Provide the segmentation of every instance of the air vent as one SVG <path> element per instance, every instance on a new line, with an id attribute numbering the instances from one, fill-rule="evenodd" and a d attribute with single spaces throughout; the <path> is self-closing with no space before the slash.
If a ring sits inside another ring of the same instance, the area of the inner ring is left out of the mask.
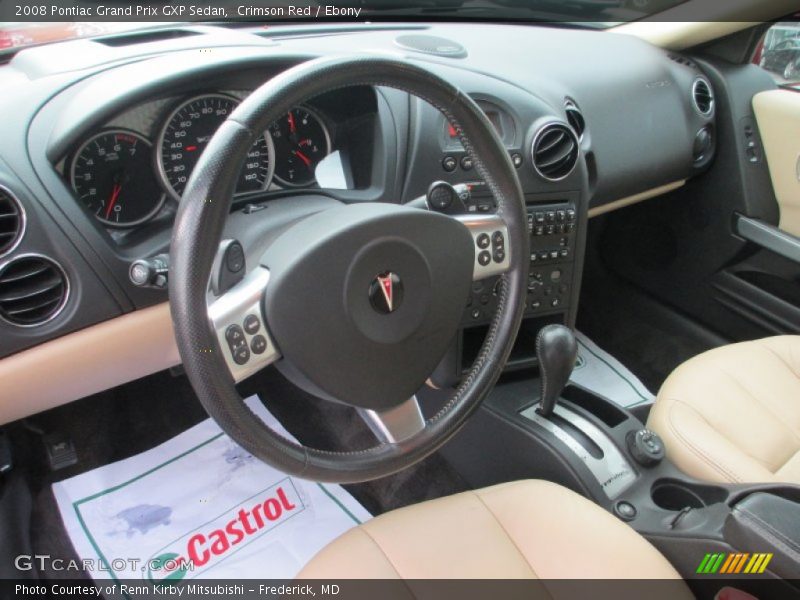
<path id="1" fill-rule="evenodd" d="M 69 291 L 69 284 L 65 273 L 61 267 L 51 259 L 37 255 L 24 255 L 13 259 L 0 268 L 0 317 L 12 324 L 25 327 L 40 325 L 52 320 L 65 306 Z"/>
<path id="2" fill-rule="evenodd" d="M 571 100 L 567 100 L 565 103 L 565 108 L 567 120 L 570 125 L 580 139 L 582 139 L 586 128 L 585 120 L 582 113 L 575 103 Z"/>
<path id="3" fill-rule="evenodd" d="M 532 145 L 533 166 L 542 177 L 551 181 L 558 181 L 567 177 L 577 164 L 579 149 L 578 141 L 570 128 L 560 123 L 551 123 L 541 128 L 534 138 Z"/>
<path id="4" fill-rule="evenodd" d="M 24 231 L 25 221 L 25 216 L 21 203 L 7 190 L 0 186 L 0 256 L 7 254 L 15 248 L 21 239 Z"/>
<path id="5" fill-rule="evenodd" d="M 705 116 L 708 116 L 712 114 L 714 107 L 714 98 L 709 83 L 703 79 L 696 79 L 693 85 L 692 93 L 695 106 L 700 113 Z"/>

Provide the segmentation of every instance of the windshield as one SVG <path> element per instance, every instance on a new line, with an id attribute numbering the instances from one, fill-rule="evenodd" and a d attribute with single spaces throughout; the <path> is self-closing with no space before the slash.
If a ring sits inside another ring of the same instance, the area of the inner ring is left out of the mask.
<path id="1" fill-rule="evenodd" d="M 297 22 L 309 23 L 399 21 L 468 21 L 552 24 L 601 29 L 646 17 L 682 3 L 686 0 L 342 0 L 321 0 L 317 2 L 291 4 L 278 0 L 255 0 L 245 5 L 231 0 L 209 0 L 197 5 L 168 4 L 156 1 L 151 4 L 116 2 L 105 4 L 89 0 L 79 3 L 42 5 L 23 1 L 12 6 L 0 4 L 0 18 L 14 18 L 18 20 L 0 22 L 0 52 L 71 39 L 97 36 L 138 29 L 161 27 L 185 22 L 208 23 L 244 26 L 266 26 Z"/>

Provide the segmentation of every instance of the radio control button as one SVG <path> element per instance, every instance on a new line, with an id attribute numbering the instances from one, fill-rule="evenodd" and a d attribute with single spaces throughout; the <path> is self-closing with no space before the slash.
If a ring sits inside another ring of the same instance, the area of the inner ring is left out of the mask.
<path id="1" fill-rule="evenodd" d="M 245 317 L 243 325 L 246 333 L 252 335 L 256 334 L 260 328 L 261 324 L 259 319 L 255 314 L 250 314 Z"/>
<path id="2" fill-rule="evenodd" d="M 267 342 L 266 338 L 262 335 L 256 335 L 251 341 L 250 346 L 254 354 L 262 354 L 266 350 L 267 346 Z"/>

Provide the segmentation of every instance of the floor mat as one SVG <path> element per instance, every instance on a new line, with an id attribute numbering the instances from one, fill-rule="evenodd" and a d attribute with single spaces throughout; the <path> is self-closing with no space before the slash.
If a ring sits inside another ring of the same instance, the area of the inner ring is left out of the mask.
<path id="1" fill-rule="evenodd" d="M 636 376 L 614 357 L 600 348 L 585 335 L 577 331 L 577 337 L 579 349 L 577 362 L 570 378 L 572 382 L 612 401 L 625 408 L 649 404 L 654 401 L 654 396 Z"/>
<path id="2" fill-rule="evenodd" d="M 97 579 L 134 579 L 153 581 L 200 578 L 240 578 L 291 579 L 316 552 L 346 530 L 370 518 L 370 514 L 340 486 L 315 483 L 288 476 L 262 463 L 233 442 L 210 418 L 149 451 L 54 484 L 53 491 L 67 531 L 80 558 L 94 561 L 101 567 L 90 574 Z M 263 421 L 286 437 L 293 439 L 254 395 L 245 401 Z"/>

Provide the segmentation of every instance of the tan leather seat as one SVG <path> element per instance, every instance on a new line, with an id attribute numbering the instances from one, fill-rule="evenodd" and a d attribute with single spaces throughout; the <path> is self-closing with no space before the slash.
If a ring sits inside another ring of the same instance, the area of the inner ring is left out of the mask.
<path id="1" fill-rule="evenodd" d="M 384 514 L 344 534 L 321 551 L 300 573 L 299 578 L 326 579 L 472 579 L 476 578 L 607 579 L 638 578 L 678 579 L 679 575 L 662 555 L 647 541 L 628 526 L 592 502 L 563 487 L 545 481 L 519 481 L 430 501 Z"/>
<path id="2" fill-rule="evenodd" d="M 781 336 L 726 346 L 706 352 L 686 362 L 673 372 L 662 387 L 649 417 L 648 426 L 664 438 L 667 455 L 681 470 L 699 479 L 722 482 L 784 482 L 800 484 L 800 336 Z"/>

